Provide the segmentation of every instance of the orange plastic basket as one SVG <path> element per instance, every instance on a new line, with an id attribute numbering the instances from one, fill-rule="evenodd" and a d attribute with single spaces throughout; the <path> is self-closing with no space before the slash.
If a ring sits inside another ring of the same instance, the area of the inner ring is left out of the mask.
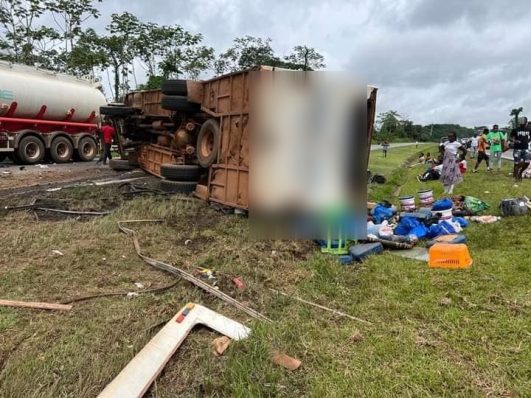
<path id="1" fill-rule="evenodd" d="M 435 243 L 429 250 L 429 268 L 445 268 L 452 269 L 467 268 L 471 266 L 473 262 L 466 244 Z"/>

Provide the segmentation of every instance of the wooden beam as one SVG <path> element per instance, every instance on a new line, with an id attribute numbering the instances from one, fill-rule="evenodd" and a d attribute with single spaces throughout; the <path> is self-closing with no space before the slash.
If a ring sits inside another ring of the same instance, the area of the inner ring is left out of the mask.
<path id="1" fill-rule="evenodd" d="M 42 302 L 28 302 L 24 301 L 4 300 L 0 299 L 0 306 L 18 307 L 39 309 L 52 310 L 60 310 L 67 311 L 72 309 L 72 305 L 59 304 Z"/>

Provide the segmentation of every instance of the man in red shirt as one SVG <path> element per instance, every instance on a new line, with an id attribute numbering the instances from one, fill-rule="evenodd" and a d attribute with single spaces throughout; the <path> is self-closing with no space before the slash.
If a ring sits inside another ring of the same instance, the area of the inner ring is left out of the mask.
<path id="1" fill-rule="evenodd" d="M 97 163 L 99 164 L 101 161 L 105 166 L 107 163 L 107 159 L 112 159 L 111 148 L 113 140 L 115 134 L 115 130 L 108 121 L 105 121 L 101 129 L 103 145 L 103 155 Z"/>

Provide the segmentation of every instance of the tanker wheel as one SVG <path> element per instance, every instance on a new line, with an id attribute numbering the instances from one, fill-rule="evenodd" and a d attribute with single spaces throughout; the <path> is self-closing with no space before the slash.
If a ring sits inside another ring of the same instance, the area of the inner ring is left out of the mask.
<path id="1" fill-rule="evenodd" d="M 209 119 L 202 125 L 197 138 L 197 156 L 198 162 L 202 167 L 207 168 L 211 166 L 215 162 L 217 158 L 220 139 L 220 131 L 218 122 L 213 119 Z"/>
<path id="2" fill-rule="evenodd" d="M 17 156 L 21 161 L 22 163 L 29 164 L 36 164 L 41 162 L 44 158 L 45 154 L 45 150 L 44 143 L 38 138 L 34 136 L 26 136 L 20 140 L 17 151 Z"/>
<path id="3" fill-rule="evenodd" d="M 55 163 L 65 163 L 71 160 L 74 151 L 73 146 L 71 142 L 68 138 L 64 137 L 55 137 L 52 141 L 50 148 L 50 155 L 52 159 Z"/>
<path id="4" fill-rule="evenodd" d="M 95 158 L 98 153 L 97 145 L 94 139 L 90 137 L 82 137 L 78 143 L 77 156 L 81 161 L 91 161 Z"/>

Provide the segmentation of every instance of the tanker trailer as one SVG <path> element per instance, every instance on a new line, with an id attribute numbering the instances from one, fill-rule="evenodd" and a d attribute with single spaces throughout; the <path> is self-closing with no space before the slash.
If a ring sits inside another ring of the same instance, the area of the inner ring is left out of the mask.
<path id="1" fill-rule="evenodd" d="M 0 61 L 0 161 L 9 156 L 15 163 L 34 164 L 42 162 L 48 153 L 52 161 L 59 163 L 67 162 L 74 158 L 81 161 L 91 161 L 97 154 L 97 132 L 99 117 L 99 107 L 106 104 L 104 95 L 93 82 L 67 75 L 23 65 Z"/>

